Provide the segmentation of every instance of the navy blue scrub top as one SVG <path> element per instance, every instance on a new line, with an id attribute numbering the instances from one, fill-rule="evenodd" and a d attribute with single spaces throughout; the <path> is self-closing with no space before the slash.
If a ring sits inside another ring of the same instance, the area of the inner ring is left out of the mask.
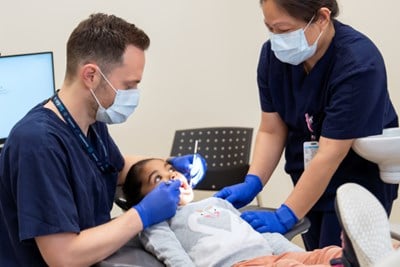
<path id="1" fill-rule="evenodd" d="M 350 27 L 334 20 L 335 35 L 327 51 L 307 75 L 302 64 L 295 66 L 280 62 L 271 50 L 270 40 L 266 42 L 262 48 L 257 73 L 261 107 L 263 112 L 277 112 L 288 127 L 288 134 L 285 151 L 285 171 L 290 175 L 295 185 L 304 170 L 303 155 L 303 143 L 311 140 L 311 133 L 307 126 L 305 114 L 312 118 L 312 129 L 318 141 L 320 136 L 333 139 L 352 139 L 381 133 L 383 128 L 394 127 L 398 126 L 398 118 L 388 95 L 386 71 L 383 58 L 377 48 L 367 37 Z M 312 210 L 334 210 L 333 202 L 337 187 L 346 182 L 353 182 L 363 185 L 378 197 L 382 203 L 390 202 L 397 197 L 397 185 L 387 185 L 380 180 L 378 166 L 358 156 L 354 151 L 350 150 L 331 180 L 326 191 Z"/>
<path id="2" fill-rule="evenodd" d="M 88 155 L 67 124 L 60 120 L 55 113 L 39 105 L 32 110 L 14 127 L 1 153 L 0 160 L 0 236 L 1 240 L 0 259 L 0 266 L 46 266 L 33 238 L 43 235 L 66 232 L 78 233 L 82 230 L 102 224 L 109 221 L 117 182 L 118 172 L 122 169 L 124 162 L 123 157 L 110 136 L 104 123 L 97 122 L 90 127 L 95 128 L 108 152 L 110 163 L 115 167 L 116 171 L 109 173 L 102 173 Z M 89 129 L 88 138 L 102 158 L 100 143 L 92 128 Z"/>

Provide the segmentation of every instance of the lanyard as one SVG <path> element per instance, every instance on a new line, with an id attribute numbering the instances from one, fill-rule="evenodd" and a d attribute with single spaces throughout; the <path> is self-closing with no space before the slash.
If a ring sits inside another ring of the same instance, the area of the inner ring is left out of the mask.
<path id="1" fill-rule="evenodd" d="M 83 133 L 64 105 L 56 93 L 52 98 L 52 100 L 58 110 L 64 119 L 67 124 L 73 132 L 92 160 L 94 161 L 101 172 L 106 173 L 114 172 L 115 170 L 113 166 L 107 162 L 103 160 L 101 160 L 96 151 L 88 139 Z M 96 136 L 96 139 L 99 140 L 101 146 L 104 153 L 104 158 L 108 158 L 107 150 L 103 142 L 94 127 L 91 127 Z"/>

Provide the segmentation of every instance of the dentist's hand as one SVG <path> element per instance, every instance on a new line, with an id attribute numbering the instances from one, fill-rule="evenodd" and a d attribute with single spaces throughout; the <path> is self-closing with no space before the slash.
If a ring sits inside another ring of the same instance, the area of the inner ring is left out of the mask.
<path id="1" fill-rule="evenodd" d="M 179 190 L 181 183 L 179 180 L 175 180 L 170 183 L 161 183 L 148 194 L 145 196 L 141 202 L 131 208 L 136 209 L 142 221 L 143 229 L 144 229 L 154 224 L 156 224 L 172 217 L 175 215 L 178 205 L 180 197 L 180 190 Z"/>
<path id="2" fill-rule="evenodd" d="M 280 208 L 273 212 L 267 211 L 246 211 L 241 214 L 241 217 L 245 220 L 257 231 L 261 233 L 268 232 L 278 232 L 284 234 L 293 228 L 293 227 L 298 221 L 298 219 L 294 213 L 289 207 L 284 204 L 282 204 Z"/>
<path id="3" fill-rule="evenodd" d="M 246 205 L 251 202 L 262 189 L 263 187 L 261 180 L 257 175 L 247 174 L 243 183 L 241 183 L 223 188 L 213 196 L 225 199 L 232 203 L 235 208 L 240 208 Z"/>
<path id="4" fill-rule="evenodd" d="M 188 155 L 173 157 L 167 160 L 175 169 L 183 174 L 187 179 L 193 189 L 203 178 L 207 169 L 205 159 L 199 154 L 188 154 Z"/>

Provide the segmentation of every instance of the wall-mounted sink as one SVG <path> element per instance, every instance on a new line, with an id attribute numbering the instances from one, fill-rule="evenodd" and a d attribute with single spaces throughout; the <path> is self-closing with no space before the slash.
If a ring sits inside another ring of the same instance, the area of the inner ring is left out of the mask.
<path id="1" fill-rule="evenodd" d="M 381 179 L 387 183 L 400 183 L 400 128 L 388 128 L 384 129 L 382 134 L 365 137 L 356 139 L 353 145 L 353 150 L 358 154 L 364 158 L 379 165 Z"/>

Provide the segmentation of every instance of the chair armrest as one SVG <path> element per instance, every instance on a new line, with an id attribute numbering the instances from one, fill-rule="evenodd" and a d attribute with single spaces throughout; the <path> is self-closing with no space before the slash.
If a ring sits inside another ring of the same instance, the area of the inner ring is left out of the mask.
<path id="1" fill-rule="evenodd" d="M 391 237 L 396 240 L 400 241 L 400 224 L 394 223 L 390 223 L 390 227 Z"/>
<path id="2" fill-rule="evenodd" d="M 288 240 L 292 240 L 296 235 L 301 234 L 307 232 L 311 224 L 308 218 L 304 217 L 305 218 L 300 219 L 291 230 L 284 234 L 284 235 Z M 274 211 L 277 209 L 272 208 L 262 207 L 250 205 L 249 205 L 240 209 L 241 213 L 242 211 L 251 210 L 261 210 L 270 211 Z"/>

